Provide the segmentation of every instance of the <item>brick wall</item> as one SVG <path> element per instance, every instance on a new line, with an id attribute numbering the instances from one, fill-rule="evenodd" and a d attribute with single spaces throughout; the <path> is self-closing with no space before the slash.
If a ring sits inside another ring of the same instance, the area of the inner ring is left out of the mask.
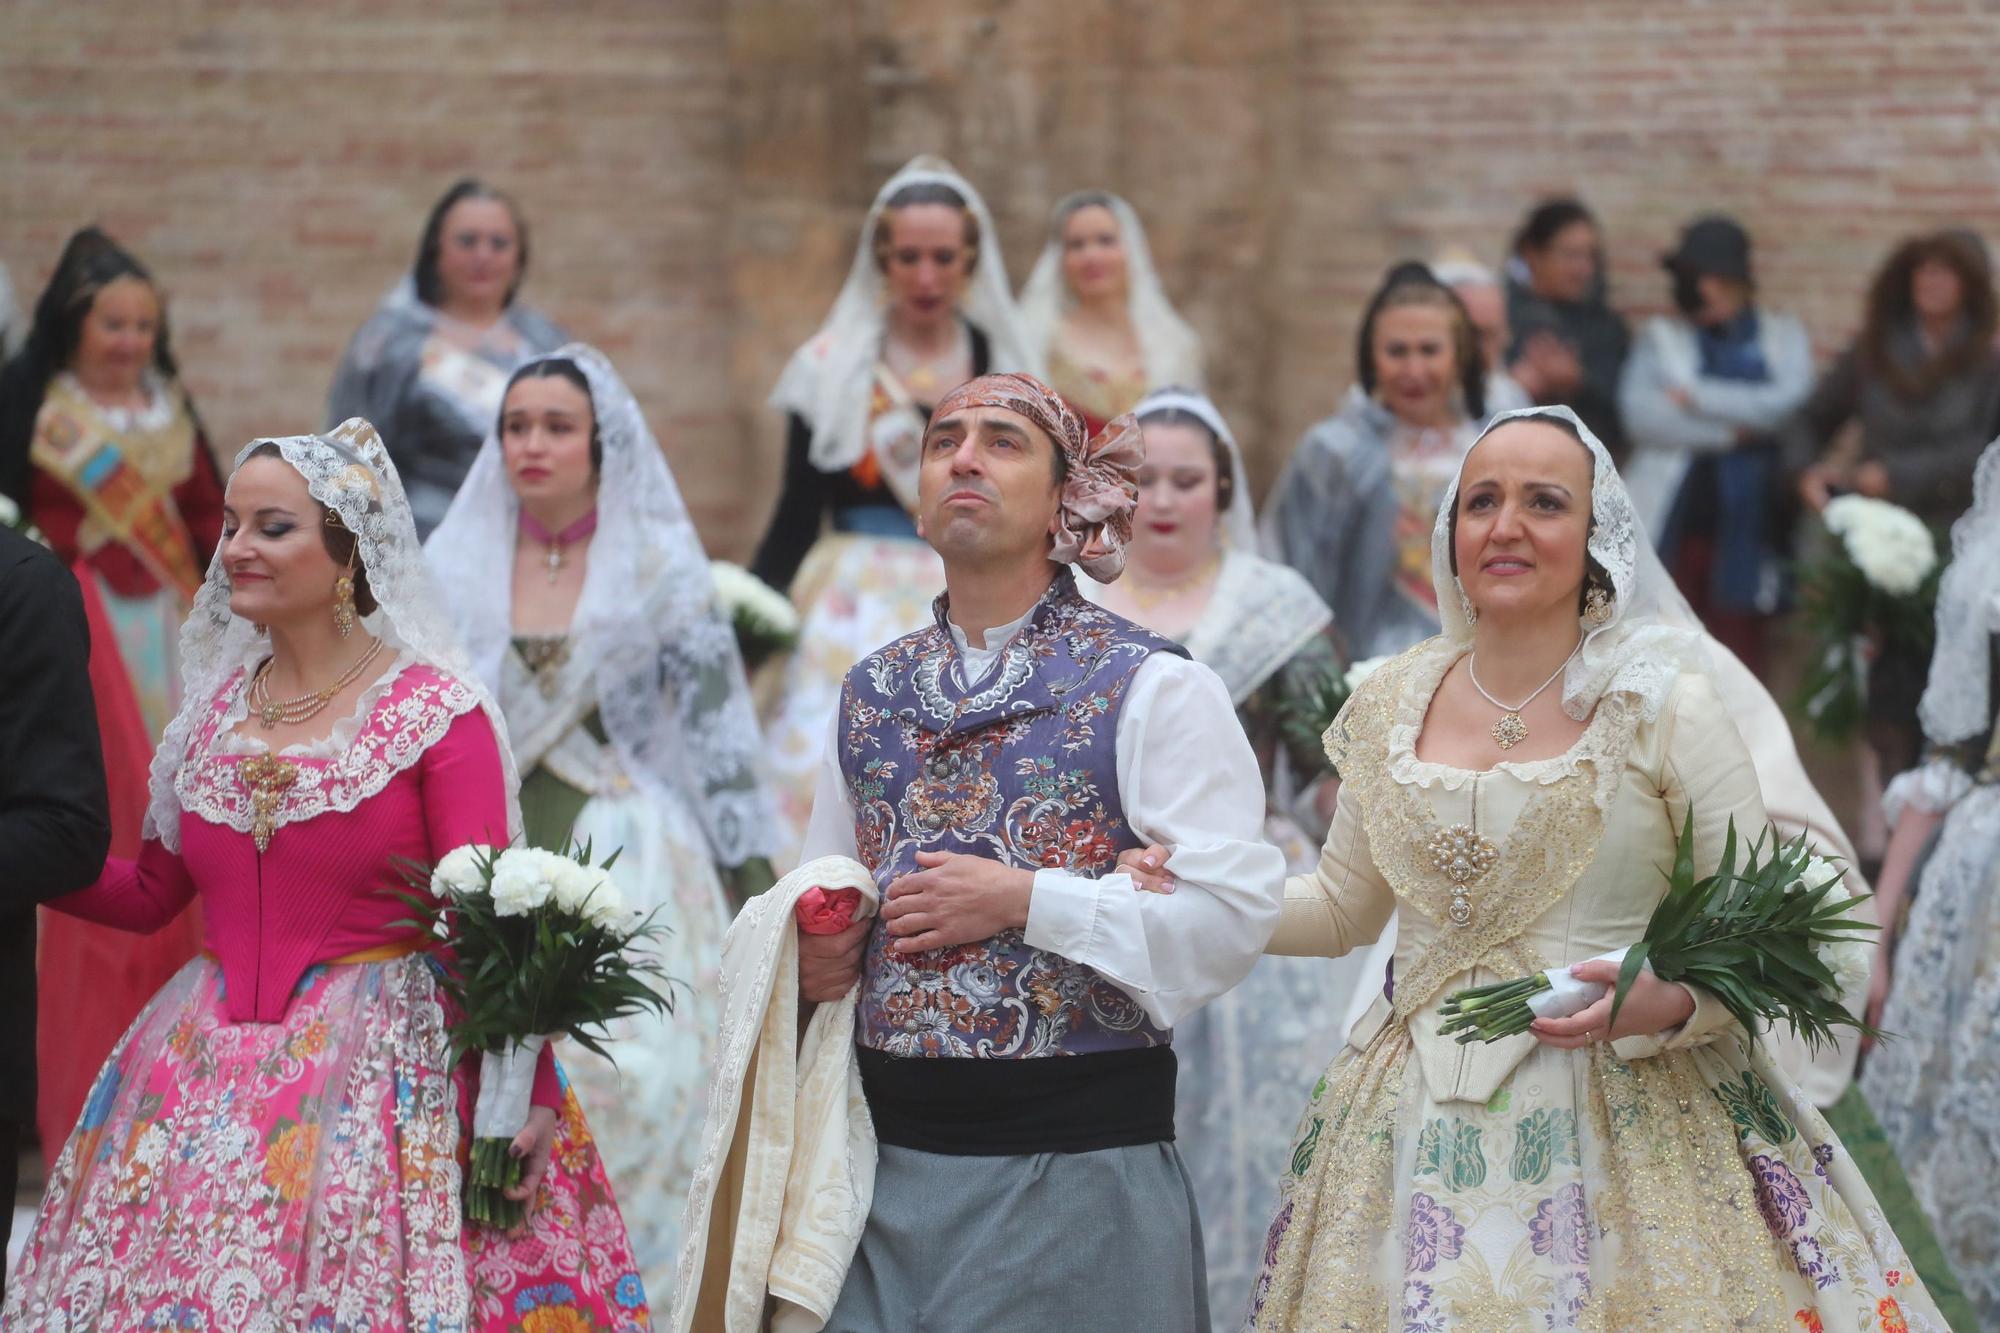
<path id="1" fill-rule="evenodd" d="M 241 5 L 209 0 L 12 0 L 0 14 L 0 252 L 31 300 L 68 229 L 95 216 L 135 247 L 168 285 L 182 355 L 205 412 L 223 441 L 315 425 L 343 342 L 408 261 L 426 207 L 456 173 L 477 169 L 521 198 L 535 231 L 528 298 L 615 356 L 645 403 L 712 547 L 740 557 L 754 541 L 773 493 L 781 426 L 761 403 L 788 350 L 813 329 L 843 276 L 860 216 L 879 181 L 915 151 L 944 151 L 990 195 L 1016 280 L 1034 259 L 1049 202 L 1070 189 L 1103 185 L 1128 195 L 1145 215 L 1170 290 L 1210 341 L 1215 386 L 1266 482 L 1303 426 L 1332 407 L 1347 380 L 1358 308 L 1386 263 L 1457 242 L 1495 260 L 1519 214 L 1541 194 L 1580 191 L 1604 217 L 1619 303 L 1655 309 L 1666 295 L 1654 258 L 1689 214 L 1727 206 L 1757 235 L 1767 301 L 1800 312 L 1825 348 L 1851 331 L 1868 273 L 1900 234 L 1950 222 L 2000 234 L 2000 8 L 1950 0 L 1438 0 L 1419 6 L 1388 0 L 581 0 L 567 4 L 337 0 Z"/>

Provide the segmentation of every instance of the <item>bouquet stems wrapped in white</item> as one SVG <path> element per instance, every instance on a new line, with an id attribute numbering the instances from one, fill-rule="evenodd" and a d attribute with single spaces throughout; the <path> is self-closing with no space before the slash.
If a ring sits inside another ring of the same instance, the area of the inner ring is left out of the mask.
<path id="1" fill-rule="evenodd" d="M 566 1035 L 610 1059 L 601 1042 L 608 1023 L 643 1011 L 672 1010 L 671 996 L 655 989 L 652 979 L 666 980 L 656 964 L 631 947 L 664 931 L 629 910 L 609 870 L 617 855 L 592 866 L 589 846 L 559 852 L 466 845 L 411 875 L 412 885 L 429 891 L 402 895 L 416 910 L 416 924 L 432 930 L 452 955 L 441 984 L 458 1011 L 450 1028 L 455 1058 L 477 1049 L 482 1055 L 466 1193 L 467 1219 L 506 1230 L 521 1222 L 526 1203 L 505 1196 L 521 1179 L 522 1163 L 507 1150 L 528 1121 L 537 1061 L 550 1035 Z"/>
<path id="2" fill-rule="evenodd" d="M 1810 852 L 1803 836 L 1781 844 L 1772 832 L 1769 858 L 1761 859 L 1765 838 L 1753 842 L 1739 870 L 1733 818 L 1727 830 L 1723 858 L 1714 874 L 1697 879 L 1693 864 L 1693 813 L 1688 811 L 1665 893 L 1639 942 L 1597 957 L 1621 965 L 1612 1008 L 1613 1021 L 1640 969 L 1649 968 L 1663 980 L 1701 985 L 1715 994 L 1754 1041 L 1761 1029 L 1781 1019 L 1810 1045 L 1832 1042 L 1835 1025 L 1876 1034 L 1845 1008 L 1842 997 L 1865 990 L 1872 945 L 1866 934 L 1878 927 L 1851 915 L 1859 901 L 1844 885 L 1844 869 Z M 1444 1031 L 1461 1042 L 1492 1041 L 1525 1032 L 1535 1018 L 1569 1017 L 1603 997 L 1607 986 L 1574 978 L 1565 966 L 1500 983 L 1459 991 L 1443 1001 Z"/>

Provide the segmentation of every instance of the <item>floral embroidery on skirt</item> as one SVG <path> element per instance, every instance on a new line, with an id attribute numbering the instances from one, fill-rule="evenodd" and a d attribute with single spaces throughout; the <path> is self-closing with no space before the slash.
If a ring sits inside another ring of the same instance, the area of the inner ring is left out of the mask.
<path id="1" fill-rule="evenodd" d="M 634 1330 L 651 1326 L 624 1230 L 575 1098 L 567 1095 L 555 1154 L 529 1235 L 517 1242 L 480 1229 L 461 1235 L 466 1075 L 448 1068 L 444 1011 L 429 961 L 413 956 L 383 963 L 313 967 L 302 978 L 281 1023 L 230 1023 L 223 1008 L 223 974 L 208 958 L 191 961 L 147 1006 L 100 1073 L 80 1124 L 56 1163 L 0 1322 L 22 1328 L 321 1330 Z"/>

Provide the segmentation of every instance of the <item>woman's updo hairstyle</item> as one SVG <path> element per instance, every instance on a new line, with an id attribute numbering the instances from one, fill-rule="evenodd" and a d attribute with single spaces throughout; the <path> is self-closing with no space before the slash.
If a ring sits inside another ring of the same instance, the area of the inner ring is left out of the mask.
<path id="1" fill-rule="evenodd" d="M 1440 281 L 1426 264 L 1407 260 L 1390 268 L 1367 306 L 1356 342 L 1357 380 L 1365 394 L 1374 395 L 1378 381 L 1373 353 L 1373 338 L 1376 324 L 1383 311 L 1406 307 L 1426 307 L 1444 310 L 1449 318 L 1464 415 L 1475 421 L 1485 418 L 1486 369 L 1478 335 L 1465 306 L 1455 291 Z"/>
<path id="2" fill-rule="evenodd" d="M 967 274 L 975 272 L 979 257 L 981 239 L 977 217 L 959 191 L 943 182 L 919 181 L 901 187 L 890 195 L 877 219 L 872 244 L 878 270 L 886 271 L 888 254 L 891 244 L 891 215 L 904 208 L 921 205 L 941 205 L 960 209 L 963 219 Z"/>
<path id="3" fill-rule="evenodd" d="M 504 418 L 506 398 L 515 385 L 526 379 L 559 378 L 568 382 L 580 390 L 591 405 L 591 433 L 589 447 L 593 473 L 601 473 L 603 460 L 601 430 L 593 394 L 587 377 L 575 361 L 562 357 L 542 357 L 523 364 L 511 376 L 502 397 L 502 413 Z M 499 432 L 499 425 L 496 421 L 496 436 Z"/>

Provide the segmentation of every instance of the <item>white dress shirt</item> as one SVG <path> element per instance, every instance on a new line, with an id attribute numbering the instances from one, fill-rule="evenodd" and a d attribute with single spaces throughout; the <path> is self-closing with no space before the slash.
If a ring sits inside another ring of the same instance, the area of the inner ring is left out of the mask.
<path id="1" fill-rule="evenodd" d="M 1089 967 L 1133 997 L 1154 1024 L 1168 1028 L 1248 975 L 1275 928 L 1283 905 L 1283 854 L 1263 840 L 1265 794 L 1260 771 L 1223 683 L 1208 666 L 1158 652 L 1138 666 L 1118 718 L 1115 736 L 1118 795 L 1133 836 L 1174 849 L 1167 864 L 1178 884 L 1170 895 L 1136 890 L 1130 875 L 1119 871 L 1095 879 L 1058 869 L 1035 870 L 1025 937 L 1027 944 Z M 838 760 L 839 715 L 833 717 L 801 860 L 828 855 L 857 856 L 854 812 Z M 969 682 L 982 680 L 1033 613 L 984 633 L 985 648 L 971 647 L 959 626 L 949 625 Z"/>

